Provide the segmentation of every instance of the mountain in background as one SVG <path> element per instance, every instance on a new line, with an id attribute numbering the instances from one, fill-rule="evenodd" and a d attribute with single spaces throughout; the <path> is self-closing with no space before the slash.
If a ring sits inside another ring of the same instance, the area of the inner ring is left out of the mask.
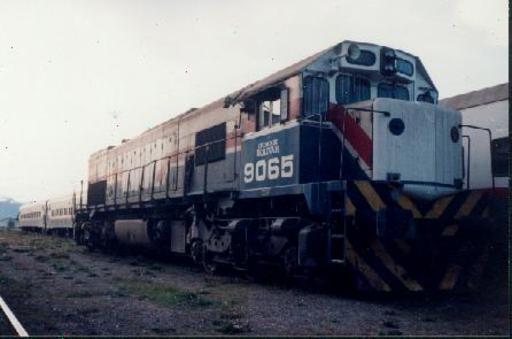
<path id="1" fill-rule="evenodd" d="M 0 220 L 9 217 L 14 218 L 18 215 L 19 209 L 22 204 L 10 198 L 6 197 L 0 196 Z"/>

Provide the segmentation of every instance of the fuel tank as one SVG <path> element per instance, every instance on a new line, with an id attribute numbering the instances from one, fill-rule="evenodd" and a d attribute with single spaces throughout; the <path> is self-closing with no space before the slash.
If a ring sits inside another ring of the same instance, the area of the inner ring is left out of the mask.
<path id="1" fill-rule="evenodd" d="M 126 219 L 124 220 L 116 220 L 114 226 L 115 234 L 119 242 L 124 244 L 135 245 L 150 246 L 152 242 L 149 233 L 149 225 L 146 220 L 138 219 Z"/>

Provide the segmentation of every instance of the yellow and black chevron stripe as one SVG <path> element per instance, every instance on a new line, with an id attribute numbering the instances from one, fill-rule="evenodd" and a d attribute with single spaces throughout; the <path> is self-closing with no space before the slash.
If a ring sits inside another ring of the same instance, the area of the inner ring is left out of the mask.
<path id="1" fill-rule="evenodd" d="M 346 263 L 359 290 L 366 291 L 397 292 L 417 292 L 437 290 L 467 289 L 473 287 L 478 280 L 487 258 L 487 251 L 488 247 L 484 241 L 477 246 L 459 241 L 454 236 L 448 244 L 428 244 L 415 248 L 419 244 L 401 239 L 386 243 L 376 237 L 366 238 L 362 235 L 352 234 L 347 237 L 346 248 Z M 479 242 L 480 238 L 473 241 Z"/>
<path id="2" fill-rule="evenodd" d="M 389 292 L 392 291 L 414 291 L 416 292 L 424 290 L 424 284 L 413 277 L 408 268 L 407 263 L 396 260 L 396 254 L 392 254 L 388 247 L 375 237 L 368 239 L 363 239 L 359 237 L 351 237 L 347 239 L 347 263 L 357 281 L 358 289 Z"/>
<path id="3" fill-rule="evenodd" d="M 345 199 L 345 208 L 346 216 L 351 217 L 364 215 L 364 218 L 352 218 L 354 224 L 346 229 L 346 261 L 359 289 L 379 291 L 415 291 L 453 289 L 463 286 L 476 278 L 469 273 L 479 271 L 474 267 L 481 267 L 485 257 L 484 250 L 485 246 L 479 237 L 459 237 L 460 230 L 464 228 L 464 217 L 485 216 L 488 206 L 486 194 L 481 191 L 465 191 L 430 202 L 415 200 L 401 193 L 397 188 L 384 184 L 377 184 L 370 181 L 348 181 Z M 375 223 L 376 213 L 387 208 L 393 208 L 393 211 L 403 212 L 419 224 L 426 224 L 430 233 L 428 242 L 424 239 L 380 239 L 370 227 L 362 227 L 356 222 Z"/>
<path id="4" fill-rule="evenodd" d="M 478 217 L 484 216 L 488 211 L 488 206 L 489 196 L 482 190 L 476 190 L 464 191 L 432 201 L 415 200 L 400 191 L 400 189 L 389 184 L 383 183 L 377 183 L 365 180 L 347 181 L 347 187 L 345 205 L 347 215 L 354 215 L 358 209 L 367 213 L 375 213 L 385 208 L 394 207 L 411 213 L 414 219 L 440 220 L 442 223 L 452 220 L 459 220 L 465 217 Z"/>

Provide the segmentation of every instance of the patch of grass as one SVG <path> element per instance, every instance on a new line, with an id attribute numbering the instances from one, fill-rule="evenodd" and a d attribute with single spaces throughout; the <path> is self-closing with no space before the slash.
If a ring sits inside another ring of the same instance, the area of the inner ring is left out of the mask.
<path id="1" fill-rule="evenodd" d="M 13 251 L 19 253 L 26 253 L 31 251 L 32 250 L 28 247 L 24 247 L 26 246 L 22 247 L 19 247 L 13 248 Z"/>
<path id="2" fill-rule="evenodd" d="M 194 307 L 208 307 L 214 305 L 214 301 L 201 297 L 196 293 L 179 289 L 173 286 L 164 284 L 134 281 L 127 281 L 121 284 L 121 289 L 128 292 L 166 307 L 174 307 L 180 305 L 184 305 Z"/>
<path id="3" fill-rule="evenodd" d="M 8 245 L 4 243 L 0 243 L 0 254 L 2 254 L 6 253 L 8 249 Z"/>
<path id="4" fill-rule="evenodd" d="M 154 327 L 156 328 L 152 328 L 151 330 L 158 335 L 164 335 L 169 333 L 173 333 L 177 331 L 173 328 L 162 328 Z"/>
<path id="5" fill-rule="evenodd" d="M 75 291 L 75 292 L 68 293 L 66 297 L 71 298 L 89 298 L 95 295 L 89 291 Z"/>
<path id="6" fill-rule="evenodd" d="M 154 272 L 147 270 L 143 268 L 138 268 L 136 269 L 132 269 L 131 272 L 138 276 L 142 277 L 143 276 L 156 277 L 156 275 Z"/>
<path id="7" fill-rule="evenodd" d="M 59 238 L 54 238 L 47 236 L 42 235 L 30 240 L 29 243 L 30 247 L 36 250 L 58 250 L 59 253 L 65 253 L 77 248 L 75 244 L 71 240 L 67 239 Z"/>
<path id="8" fill-rule="evenodd" d="M 8 261 L 12 260 L 12 256 L 6 255 L 0 255 L 0 261 Z"/>
<path id="9" fill-rule="evenodd" d="M 148 269 L 158 271 L 162 271 L 163 269 L 163 267 L 157 264 L 153 264 L 155 263 L 151 264 L 148 268 Z"/>
<path id="10" fill-rule="evenodd" d="M 68 266 L 60 262 L 54 262 L 56 263 L 52 263 L 52 267 L 58 272 L 64 272 L 69 270 Z"/>
<path id="11" fill-rule="evenodd" d="M 2 285 L 7 284 L 8 280 L 7 277 L 4 276 L 0 274 L 0 285 Z"/>
<path id="12" fill-rule="evenodd" d="M 387 331 L 380 331 L 379 334 L 381 336 L 393 336 L 402 335 L 402 331 L 398 330 L 391 330 Z"/>
<path id="13" fill-rule="evenodd" d="M 91 272 L 91 271 L 88 267 L 79 265 L 77 265 L 75 269 L 76 272 Z"/>
<path id="14" fill-rule="evenodd" d="M 395 322 L 391 320 L 387 320 L 382 323 L 383 326 L 389 328 L 398 329 L 399 327 L 399 325 Z"/>
<path id="15" fill-rule="evenodd" d="M 110 290 L 106 292 L 106 296 L 107 295 L 114 298 L 118 298 L 127 297 L 128 295 L 128 294 L 120 290 Z"/>
<path id="16" fill-rule="evenodd" d="M 250 332 L 250 328 L 248 323 L 245 323 L 238 320 L 228 320 L 230 321 L 222 320 L 215 320 L 213 323 L 214 326 L 216 326 L 216 331 L 228 335 L 239 334 L 247 332 Z"/>
<path id="17" fill-rule="evenodd" d="M 1 274 L 0 275 L 0 294 L 5 293 L 3 292 L 8 291 L 10 297 L 14 298 L 27 299 L 30 297 L 30 290 L 32 286 L 31 284 L 23 281 L 19 281 Z"/>
<path id="18" fill-rule="evenodd" d="M 50 259 L 48 256 L 42 255 L 36 255 L 38 256 L 34 257 L 35 260 L 41 262 L 48 262 L 49 258 Z"/>
<path id="19" fill-rule="evenodd" d="M 79 272 L 85 273 L 90 276 L 97 276 L 89 267 L 75 263 L 74 268 L 74 272 L 77 273 L 81 273 Z"/>
<path id="20" fill-rule="evenodd" d="M 50 257 L 57 259 L 69 259 L 69 254 L 64 252 L 52 252 L 51 254 L 50 252 Z"/>
<path id="21" fill-rule="evenodd" d="M 234 320 L 243 318 L 241 317 L 243 316 L 239 313 L 231 312 L 229 313 L 222 313 L 221 315 L 221 319 Z"/>
<path id="22" fill-rule="evenodd" d="M 96 307 L 90 307 L 88 308 L 83 309 L 79 312 L 83 315 L 89 315 L 91 314 L 100 312 L 100 310 Z"/>

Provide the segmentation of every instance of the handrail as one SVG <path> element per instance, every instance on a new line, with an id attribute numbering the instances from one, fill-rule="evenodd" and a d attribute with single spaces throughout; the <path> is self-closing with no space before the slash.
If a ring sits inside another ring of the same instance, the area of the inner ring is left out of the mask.
<path id="1" fill-rule="evenodd" d="M 383 114 L 384 116 L 388 117 L 392 114 L 388 111 L 376 110 L 372 108 L 372 109 L 363 108 L 351 107 L 344 107 L 345 110 L 353 110 L 362 111 L 366 112 Z"/>
<path id="2" fill-rule="evenodd" d="M 466 186 L 469 191 L 470 185 L 470 174 L 471 164 L 470 160 L 471 148 L 471 140 L 469 135 L 463 135 L 462 138 L 467 138 L 468 143 L 467 168 L 467 181 Z M 463 160 L 462 158 L 463 166 L 463 176 L 465 176 L 464 169 L 465 169 L 464 162 L 464 153 L 463 154 Z M 462 150 L 464 151 L 464 147 Z"/>

